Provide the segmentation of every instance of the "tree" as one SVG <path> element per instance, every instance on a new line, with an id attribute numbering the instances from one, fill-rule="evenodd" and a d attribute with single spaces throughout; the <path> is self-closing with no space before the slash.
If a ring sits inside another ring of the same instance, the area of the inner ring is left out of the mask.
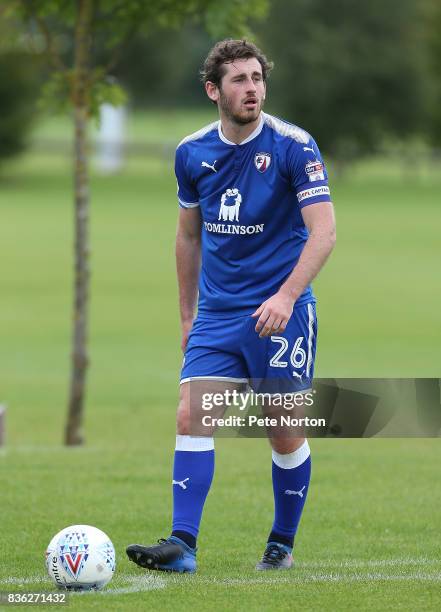
<path id="1" fill-rule="evenodd" d="M 378 149 L 388 136 L 405 138 L 422 130 L 423 120 L 426 115 L 427 83 L 424 67 L 425 60 L 424 21 L 422 5 L 415 0 L 371 0 L 367 3 L 350 0 L 274 0 L 269 17 L 271 28 L 257 28 L 267 54 L 276 64 L 270 83 L 271 93 L 270 100 L 275 99 L 277 109 L 287 118 L 316 134 L 323 149 L 342 160 Z"/>
<path id="2" fill-rule="evenodd" d="M 101 102 L 122 103 L 123 91 L 108 78 L 117 62 L 122 48 L 138 32 L 147 35 L 161 28 L 177 27 L 188 18 L 199 18 L 214 36 L 246 34 L 248 19 L 264 16 L 268 0 L 150 0 L 146 2 L 141 0 L 17 0 L 11 6 L 31 34 L 37 33 L 44 42 L 51 69 L 51 77 L 45 88 L 45 102 L 55 108 L 73 111 L 74 141 L 75 268 L 71 379 L 65 441 L 66 445 L 79 445 L 83 443 L 82 427 L 87 373 L 89 362 L 87 343 L 88 332 L 89 272 L 89 209 L 90 205 L 87 130 L 90 119 L 98 114 Z M 60 40 L 68 43 L 66 51 L 60 52 Z"/>
<path id="3" fill-rule="evenodd" d="M 6 158 L 21 152 L 25 146 L 26 138 L 34 116 L 34 93 L 37 82 L 34 75 L 35 62 L 30 61 L 29 55 L 18 50 L 10 50 L 0 55 L 0 158 Z"/>
<path id="4" fill-rule="evenodd" d="M 16 32 L 10 29 L 5 21 L 0 21 L 0 160 L 13 156 L 19 153 L 25 148 L 27 135 L 34 119 L 36 107 L 35 102 L 35 91 L 38 87 L 38 72 L 39 62 L 35 55 L 28 52 Z M 0 17 L 4 9 L 0 8 Z"/>
<path id="5" fill-rule="evenodd" d="M 140 35 L 134 37 L 121 54 L 121 58 L 115 71 L 115 76 L 128 93 L 130 104 L 144 108 L 170 108 L 196 106 L 207 108 L 207 98 L 202 84 L 198 87 L 198 71 L 201 66 L 201 60 L 212 43 L 212 39 L 200 24 L 190 22 L 182 26 L 178 32 L 171 30 L 159 30 L 148 37 Z M 191 45 L 188 49 L 188 40 L 191 40 Z M 183 47 L 187 51 L 182 54 Z M 149 75 L 148 82 L 145 75 Z"/>
<path id="6" fill-rule="evenodd" d="M 428 67 L 429 71 L 430 87 L 429 119 L 426 126 L 427 130 L 428 140 L 435 146 L 441 148 L 441 33 L 441 3 L 437 0 L 427 0 L 425 4 L 426 8 L 426 26 L 425 30 L 427 37 L 429 56 Z"/>

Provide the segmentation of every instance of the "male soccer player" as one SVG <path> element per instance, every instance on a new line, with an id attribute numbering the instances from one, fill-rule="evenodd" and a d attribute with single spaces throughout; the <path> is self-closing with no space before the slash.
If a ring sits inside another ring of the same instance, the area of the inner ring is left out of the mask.
<path id="1" fill-rule="evenodd" d="M 267 78 L 272 66 L 257 46 L 244 40 L 225 40 L 216 44 L 205 60 L 202 76 L 208 98 L 217 105 L 220 119 L 184 139 L 177 148 L 175 170 L 178 183 L 179 216 L 176 249 L 184 362 L 182 367 L 173 476 L 173 525 L 170 537 L 153 546 L 130 545 L 127 549 L 128 557 L 140 566 L 150 569 L 181 572 L 196 572 L 196 543 L 204 504 L 214 474 L 214 443 L 212 435 L 192 435 L 191 424 L 201 391 L 241 389 L 246 382 L 259 392 L 273 388 L 271 383 L 280 383 L 283 390 L 306 391 L 311 388 L 316 344 L 315 300 L 309 284 L 324 264 L 335 243 L 335 222 L 325 168 L 316 143 L 303 129 L 263 112 Z M 263 556 L 256 570 L 291 568 L 293 543 L 308 491 L 311 464 L 309 444 L 305 438 L 270 435 L 272 450 L 272 472 L 275 509 L 274 520 Z M 198 383 L 198 390 L 191 394 L 189 386 Z M 199 292 L 197 318 L 193 317 Z"/>

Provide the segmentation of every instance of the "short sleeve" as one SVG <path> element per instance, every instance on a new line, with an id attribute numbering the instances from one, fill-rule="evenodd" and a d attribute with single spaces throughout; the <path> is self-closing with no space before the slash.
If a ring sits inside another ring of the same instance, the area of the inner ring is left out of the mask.
<path id="1" fill-rule="evenodd" d="M 183 147 L 179 146 L 176 151 L 175 160 L 175 173 L 177 181 L 177 190 L 179 206 L 186 209 L 189 208 L 193 208 L 199 206 L 199 196 L 197 191 L 188 176 L 186 165 L 185 151 Z"/>
<path id="2" fill-rule="evenodd" d="M 330 201 L 330 192 L 326 170 L 323 160 L 317 145 L 312 137 L 306 145 L 301 143 L 296 142 L 291 148 L 288 154 L 288 168 L 291 185 L 296 194 L 299 206 L 302 208 L 311 204 Z"/>

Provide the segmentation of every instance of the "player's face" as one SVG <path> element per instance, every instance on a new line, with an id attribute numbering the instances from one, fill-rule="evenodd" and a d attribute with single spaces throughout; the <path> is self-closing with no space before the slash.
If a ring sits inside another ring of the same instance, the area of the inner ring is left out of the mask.
<path id="1" fill-rule="evenodd" d="M 244 125 L 257 120 L 262 109 L 265 97 L 265 84 L 263 80 L 261 66 L 259 62 L 256 58 L 249 58 L 225 64 L 226 72 L 222 79 L 220 87 L 218 89 L 218 97 L 217 101 L 221 114 L 224 114 L 227 118 L 235 123 Z"/>

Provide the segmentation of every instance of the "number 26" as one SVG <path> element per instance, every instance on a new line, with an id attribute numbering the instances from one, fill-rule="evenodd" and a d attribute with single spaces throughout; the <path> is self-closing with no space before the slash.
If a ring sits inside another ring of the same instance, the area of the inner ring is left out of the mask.
<path id="1" fill-rule="evenodd" d="M 283 368 L 288 367 L 288 361 L 281 361 L 282 357 L 289 348 L 289 344 L 286 338 L 279 336 L 271 336 L 271 341 L 281 345 L 275 354 L 271 359 L 269 363 L 269 366 Z M 301 348 L 301 344 L 305 337 L 301 336 L 296 339 L 290 355 L 290 363 L 295 368 L 300 368 L 304 366 L 307 356 L 305 350 Z"/>

